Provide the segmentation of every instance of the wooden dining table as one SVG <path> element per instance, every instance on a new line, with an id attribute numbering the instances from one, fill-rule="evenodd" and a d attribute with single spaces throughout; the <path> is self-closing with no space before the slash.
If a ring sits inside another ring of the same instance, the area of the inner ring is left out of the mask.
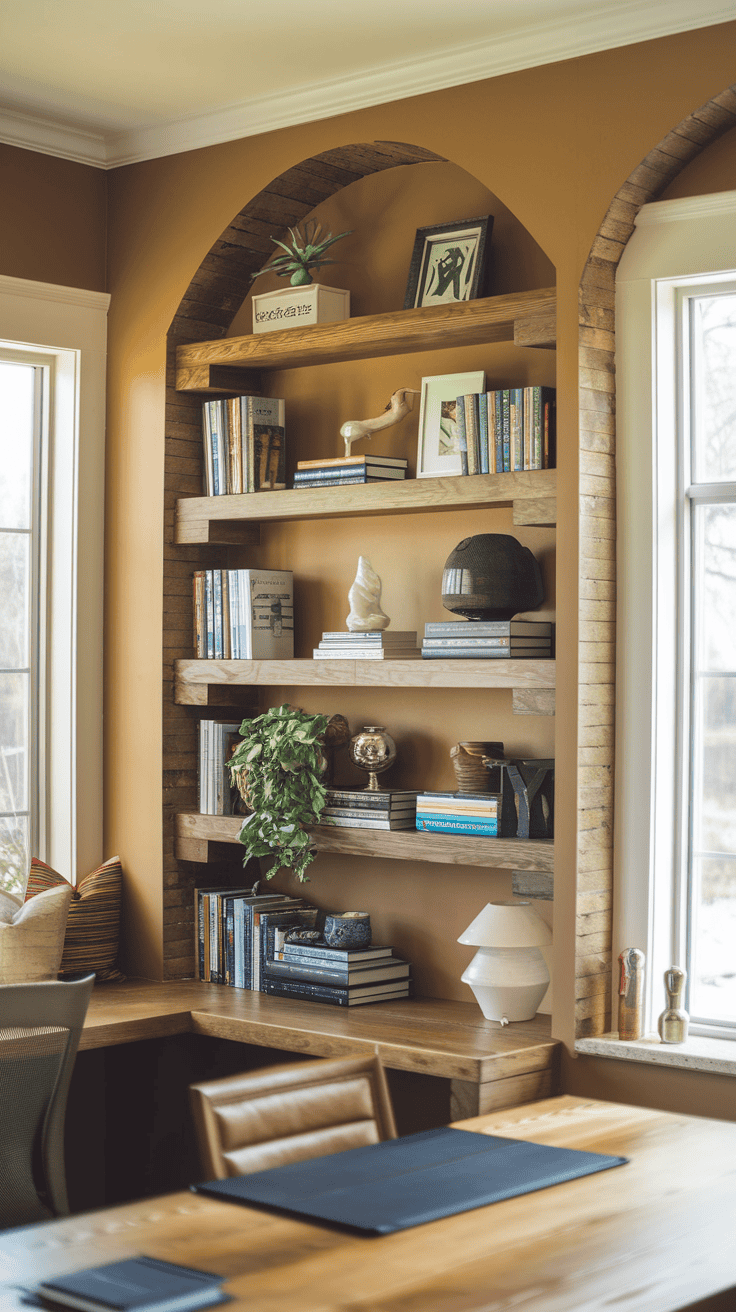
<path id="1" fill-rule="evenodd" d="M 388 1235 L 367 1237 L 333 1227 L 183 1192 L 0 1233 L 0 1309 L 24 1308 L 22 1291 L 47 1277 L 141 1253 L 221 1274 L 234 1312 L 527 1312 L 673 1312 L 714 1296 L 717 1309 L 736 1309 L 736 1124 L 565 1095 L 456 1123 L 460 1129 L 627 1157 L 620 1167 Z"/>

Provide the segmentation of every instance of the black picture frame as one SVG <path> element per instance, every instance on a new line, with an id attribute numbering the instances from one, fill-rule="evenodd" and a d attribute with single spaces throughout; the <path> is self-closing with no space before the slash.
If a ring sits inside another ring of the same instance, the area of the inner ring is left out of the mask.
<path id="1" fill-rule="evenodd" d="M 437 304 L 462 302 L 478 298 L 484 291 L 487 259 L 493 223 L 492 214 L 475 218 L 458 220 L 417 229 L 410 268 L 404 305 L 405 309 Z"/>

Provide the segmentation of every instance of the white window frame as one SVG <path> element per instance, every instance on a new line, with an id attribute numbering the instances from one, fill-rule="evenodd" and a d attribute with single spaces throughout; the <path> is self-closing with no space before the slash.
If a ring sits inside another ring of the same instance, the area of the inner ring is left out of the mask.
<path id="1" fill-rule="evenodd" d="M 73 883 L 103 861 L 102 800 L 103 627 L 105 383 L 108 294 L 0 276 L 0 350 L 45 367 L 48 384 L 48 526 L 44 553 L 47 575 L 42 611 L 44 630 L 40 735 L 46 758 L 40 762 L 43 803 L 39 809 L 39 855 Z"/>
<path id="2" fill-rule="evenodd" d="M 671 964 L 683 965 L 685 928 L 676 875 L 676 765 L 679 751 L 677 707 L 681 704 L 676 657 L 678 624 L 686 598 L 677 574 L 678 526 L 677 514 L 678 427 L 677 362 L 683 282 L 694 292 L 728 280 L 736 283 L 736 191 L 644 206 L 618 269 L 616 303 L 617 431 L 617 665 L 614 860 L 614 968 L 618 953 L 625 947 L 643 947 L 646 955 L 644 1033 L 651 1033 L 665 1004 L 663 974 Z M 614 1026 L 619 977 L 614 969 Z M 676 1050 L 669 1048 L 666 1064 L 676 1064 Z M 591 1050 L 587 1040 L 575 1045 L 579 1051 Z"/>

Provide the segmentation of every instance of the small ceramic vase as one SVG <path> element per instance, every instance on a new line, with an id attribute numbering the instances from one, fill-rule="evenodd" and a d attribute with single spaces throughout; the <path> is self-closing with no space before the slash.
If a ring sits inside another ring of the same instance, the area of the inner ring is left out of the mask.
<path id="1" fill-rule="evenodd" d="M 451 749 L 450 754 L 459 792 L 473 794 L 499 791 L 493 788 L 489 772 L 483 762 L 483 757 L 502 757 L 504 752 L 503 742 L 460 742 Z"/>
<path id="2" fill-rule="evenodd" d="M 324 939 L 329 946 L 337 948 L 352 948 L 369 946 L 371 939 L 371 926 L 369 914 L 360 912 L 348 912 L 343 914 L 327 915 L 325 920 Z"/>

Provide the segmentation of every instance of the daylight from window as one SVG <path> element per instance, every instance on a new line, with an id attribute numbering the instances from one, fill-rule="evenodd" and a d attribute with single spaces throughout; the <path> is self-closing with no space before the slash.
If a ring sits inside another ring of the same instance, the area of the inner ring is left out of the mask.
<path id="1" fill-rule="evenodd" d="M 0 628 L 0 888 L 17 893 L 24 887 L 31 830 L 32 794 L 30 772 L 32 720 L 31 707 L 32 622 L 31 617 L 32 541 L 34 526 L 34 424 L 36 372 L 33 366 L 0 361 L 0 593 L 3 603 L 3 619 Z"/>
<path id="2" fill-rule="evenodd" d="M 691 301 L 691 426 L 692 473 L 689 491 L 690 510 L 692 639 L 689 696 L 690 738 L 690 915 L 689 932 L 691 977 L 689 1006 L 694 1021 L 736 1024 L 736 295 L 694 296 Z"/>

